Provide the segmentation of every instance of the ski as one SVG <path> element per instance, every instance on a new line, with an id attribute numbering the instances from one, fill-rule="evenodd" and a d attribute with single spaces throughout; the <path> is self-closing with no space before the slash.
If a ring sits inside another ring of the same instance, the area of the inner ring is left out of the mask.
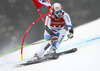
<path id="1" fill-rule="evenodd" d="M 72 53 L 77 51 L 77 48 L 72 48 L 72 49 L 58 53 L 45 54 L 44 56 L 37 60 L 33 61 L 28 61 L 24 63 L 19 64 L 20 66 L 24 66 L 34 64 L 43 62 L 53 60 L 58 59 L 60 55 L 62 55 Z"/>

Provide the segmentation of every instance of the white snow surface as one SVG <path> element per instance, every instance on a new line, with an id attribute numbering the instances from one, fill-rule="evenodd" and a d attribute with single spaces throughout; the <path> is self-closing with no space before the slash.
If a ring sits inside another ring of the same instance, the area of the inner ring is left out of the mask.
<path id="1" fill-rule="evenodd" d="M 69 40 L 62 43 L 61 44 L 57 51 L 58 52 L 64 51 L 72 48 L 78 48 L 78 51 L 74 53 L 70 54 L 63 55 L 58 58 L 60 59 L 54 60 L 53 60 L 41 63 L 29 65 L 28 66 L 16 67 L 17 64 L 22 63 L 20 59 L 21 59 L 20 53 L 20 49 L 16 51 L 5 55 L 0 57 L 0 71 L 100 71 L 100 18 L 98 19 L 93 21 L 85 24 L 86 25 L 77 26 L 79 27 L 74 28 L 74 35 L 73 39 L 69 39 Z M 24 59 L 23 62 L 25 62 L 31 58 L 32 58 L 35 52 L 40 48 L 43 43 L 39 44 L 26 47 L 24 47 L 23 55 Z M 67 37 L 64 38 L 67 39 Z"/>

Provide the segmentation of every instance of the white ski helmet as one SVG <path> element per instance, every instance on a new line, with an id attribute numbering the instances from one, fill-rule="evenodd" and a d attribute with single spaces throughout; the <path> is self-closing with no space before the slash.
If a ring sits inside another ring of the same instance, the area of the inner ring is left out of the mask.
<path id="1" fill-rule="evenodd" d="M 62 5 L 59 3 L 54 3 L 52 6 L 52 10 L 56 15 L 63 12 Z"/>

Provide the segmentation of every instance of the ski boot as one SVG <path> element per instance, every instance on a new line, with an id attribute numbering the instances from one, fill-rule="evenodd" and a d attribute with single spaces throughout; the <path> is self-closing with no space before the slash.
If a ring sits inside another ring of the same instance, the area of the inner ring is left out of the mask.
<path id="1" fill-rule="evenodd" d="M 38 60 L 39 58 L 37 54 L 36 55 L 35 53 L 33 58 L 30 58 L 32 59 L 26 62 L 32 62 Z"/>
<path id="2" fill-rule="evenodd" d="M 53 55 L 54 59 L 58 59 L 59 57 L 59 55 L 57 55 L 55 47 L 51 47 L 47 53 L 47 55 Z"/>

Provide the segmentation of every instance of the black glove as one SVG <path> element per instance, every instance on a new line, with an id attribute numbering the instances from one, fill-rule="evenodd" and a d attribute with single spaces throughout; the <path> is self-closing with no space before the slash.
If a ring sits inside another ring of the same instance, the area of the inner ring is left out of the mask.
<path id="1" fill-rule="evenodd" d="M 67 35 L 69 39 L 73 38 L 73 29 L 70 29 L 68 35 Z"/>

